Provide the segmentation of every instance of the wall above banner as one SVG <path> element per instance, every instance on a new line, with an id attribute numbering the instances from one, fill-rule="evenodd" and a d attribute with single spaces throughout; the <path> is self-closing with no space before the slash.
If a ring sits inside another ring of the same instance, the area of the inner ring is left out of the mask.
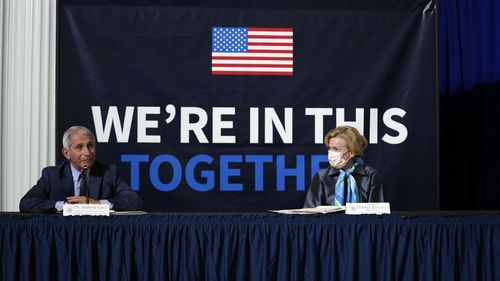
<path id="1" fill-rule="evenodd" d="M 378 170 L 383 177 L 385 201 L 390 202 L 393 210 L 438 209 L 437 141 L 436 12 L 434 1 L 372 1 L 309 3 L 281 1 L 256 6 L 220 1 L 216 6 L 200 1 L 198 5 L 181 6 L 158 0 L 146 5 L 140 1 L 125 1 L 61 0 L 59 22 L 57 116 L 58 140 L 68 126 L 78 124 L 86 126 L 96 133 L 98 160 L 117 164 L 121 173 L 142 198 L 147 211 L 255 211 L 273 209 L 290 209 L 302 207 L 312 176 L 328 165 L 327 149 L 323 143 L 325 132 L 339 125 L 354 126 L 368 139 L 369 145 L 361 161 Z"/>

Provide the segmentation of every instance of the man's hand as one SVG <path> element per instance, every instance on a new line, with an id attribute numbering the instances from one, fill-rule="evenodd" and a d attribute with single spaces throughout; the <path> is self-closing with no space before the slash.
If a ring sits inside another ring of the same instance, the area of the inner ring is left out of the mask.
<path id="1" fill-rule="evenodd" d="M 85 196 L 72 196 L 66 198 L 68 204 L 86 204 L 87 197 Z M 90 204 L 100 204 L 100 201 L 95 199 L 90 198 L 89 201 Z"/>

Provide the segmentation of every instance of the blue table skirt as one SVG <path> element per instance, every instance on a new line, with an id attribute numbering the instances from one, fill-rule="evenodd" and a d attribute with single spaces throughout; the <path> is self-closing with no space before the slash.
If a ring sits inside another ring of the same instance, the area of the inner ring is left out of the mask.
<path id="1" fill-rule="evenodd" d="M 157 214 L 138 216 L 85 217 L 64 217 L 60 215 L 24 215 L 12 213 L 0 215 L 0 245 L 1 265 L 0 280 L 264 280 L 500 280 L 500 214 L 470 215 L 434 215 L 407 217 L 398 215 L 370 216 L 348 216 L 344 214 L 301 216 L 266 214 Z"/>

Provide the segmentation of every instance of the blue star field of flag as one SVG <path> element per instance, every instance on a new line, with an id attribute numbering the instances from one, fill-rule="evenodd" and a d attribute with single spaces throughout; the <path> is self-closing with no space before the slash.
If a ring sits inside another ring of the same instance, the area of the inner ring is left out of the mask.
<path id="1" fill-rule="evenodd" d="M 225 52 L 242 53 L 247 52 L 248 48 L 248 33 L 247 28 L 222 28 L 214 27 L 212 30 L 212 52 Z"/>

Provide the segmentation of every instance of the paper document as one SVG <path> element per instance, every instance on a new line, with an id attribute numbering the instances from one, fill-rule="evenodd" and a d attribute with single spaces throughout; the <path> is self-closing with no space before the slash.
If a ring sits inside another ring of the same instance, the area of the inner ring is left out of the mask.
<path id="1" fill-rule="evenodd" d="M 110 215 L 141 215 L 145 215 L 148 213 L 144 211 L 117 211 L 111 210 L 110 213 Z"/>
<path id="2" fill-rule="evenodd" d="M 314 208 L 287 209 L 281 210 L 269 210 L 272 212 L 283 214 L 304 214 L 302 215 L 311 214 L 325 214 L 329 213 L 340 212 L 345 210 L 345 206 L 318 206 Z"/>

